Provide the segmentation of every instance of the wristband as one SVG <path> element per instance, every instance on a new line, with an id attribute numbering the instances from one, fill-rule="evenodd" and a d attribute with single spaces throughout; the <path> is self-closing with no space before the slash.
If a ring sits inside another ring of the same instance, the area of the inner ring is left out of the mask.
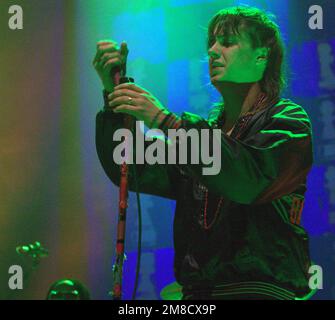
<path id="1" fill-rule="evenodd" d="M 160 109 L 156 114 L 153 119 L 150 125 L 150 128 L 152 128 L 159 115 L 163 112 L 164 109 Z"/>

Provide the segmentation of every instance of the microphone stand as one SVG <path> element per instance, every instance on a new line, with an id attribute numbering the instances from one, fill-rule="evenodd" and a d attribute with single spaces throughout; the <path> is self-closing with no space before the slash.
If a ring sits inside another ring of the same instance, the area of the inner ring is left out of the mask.
<path id="1" fill-rule="evenodd" d="M 121 165 L 120 170 L 119 201 L 119 207 L 118 218 L 117 231 L 116 254 L 116 259 L 112 269 L 113 273 L 113 288 L 111 294 L 114 300 L 121 300 L 122 296 L 122 286 L 123 266 L 124 260 L 126 260 L 124 249 L 125 242 L 126 222 L 126 215 L 128 204 L 128 180 L 129 168 L 127 164 L 128 156 L 127 152 L 125 152 L 125 161 Z M 126 77 L 124 69 L 121 69 L 113 74 L 115 86 L 116 85 L 129 82 L 134 82 L 134 79 Z M 126 114 L 124 116 L 124 128 L 132 131 L 134 124 L 134 117 Z M 126 150 L 128 150 L 127 147 L 127 137 L 125 137 L 125 142 Z"/>

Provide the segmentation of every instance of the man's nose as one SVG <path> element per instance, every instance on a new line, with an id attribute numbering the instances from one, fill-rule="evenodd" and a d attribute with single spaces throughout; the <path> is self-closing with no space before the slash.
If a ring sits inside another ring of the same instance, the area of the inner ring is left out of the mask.
<path id="1" fill-rule="evenodd" d="M 208 56 L 213 59 L 218 59 L 220 56 L 214 49 L 212 46 L 208 51 Z"/>

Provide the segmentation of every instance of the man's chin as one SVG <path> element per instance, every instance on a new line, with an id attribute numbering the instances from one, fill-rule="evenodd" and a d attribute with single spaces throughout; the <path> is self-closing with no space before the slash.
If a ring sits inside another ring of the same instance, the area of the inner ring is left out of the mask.
<path id="1" fill-rule="evenodd" d="M 212 83 L 214 84 L 215 83 L 221 83 L 219 84 L 223 83 L 221 84 L 228 82 L 226 83 L 231 82 L 225 78 L 219 77 L 219 75 L 212 75 L 210 78 Z"/>

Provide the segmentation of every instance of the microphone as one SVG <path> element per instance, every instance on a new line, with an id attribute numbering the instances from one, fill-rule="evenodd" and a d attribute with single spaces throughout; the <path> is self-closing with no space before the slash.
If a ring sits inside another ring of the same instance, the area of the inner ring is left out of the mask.
<path id="1" fill-rule="evenodd" d="M 134 82 L 132 78 L 127 78 L 126 79 L 127 65 L 125 62 L 124 64 L 117 66 L 111 69 L 111 76 L 113 79 L 114 84 L 117 85 L 127 82 L 128 82 L 129 79 L 131 80 L 129 82 Z M 125 41 L 124 40 L 121 44 L 120 53 L 122 56 L 126 56 L 127 58 L 128 54 L 129 50 L 128 51 L 127 45 Z"/>
<path id="2" fill-rule="evenodd" d="M 48 257 L 49 253 L 49 252 L 47 249 L 43 248 L 40 242 L 36 241 L 35 243 L 26 245 L 17 246 L 16 249 L 17 254 L 24 256 L 30 256 L 34 258 L 34 259 Z"/>

